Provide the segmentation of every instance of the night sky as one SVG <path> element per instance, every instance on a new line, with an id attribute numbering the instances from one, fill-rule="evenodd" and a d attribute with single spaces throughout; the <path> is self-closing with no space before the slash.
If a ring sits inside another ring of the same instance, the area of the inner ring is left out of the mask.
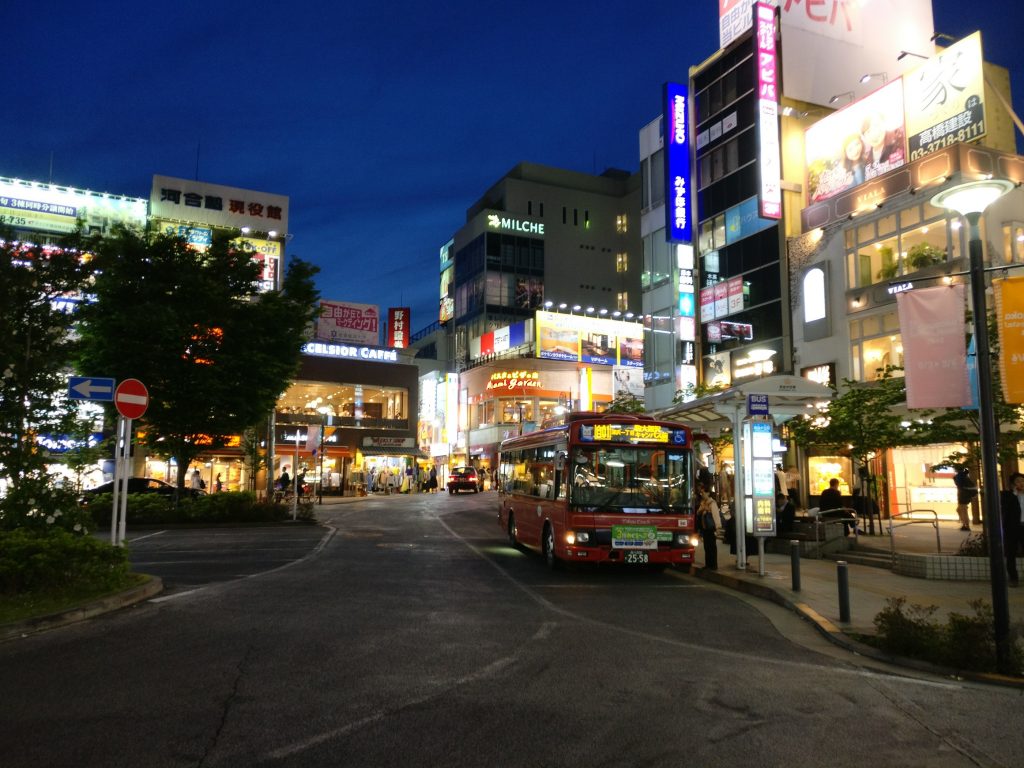
<path id="1" fill-rule="evenodd" d="M 717 1 L 587 2 L 452 3 L 323 1 L 222 3 L 215 0 L 151 3 L 3 0 L 0 15 L 8 49 L 0 137 L 0 175 L 148 198 L 153 174 L 196 178 L 208 182 L 290 196 L 290 253 L 320 266 L 319 285 L 323 298 L 411 308 L 414 330 L 437 319 L 438 249 L 464 222 L 466 209 L 517 162 L 527 161 L 587 172 L 637 168 L 638 130 L 659 114 L 662 82 L 687 79 L 688 67 L 705 59 L 718 48 Z M 1021 13 L 1012 2 L 935 0 L 935 30 L 959 37 L 980 28 L 987 60 L 1009 68 L 1015 93 L 1024 93 L 1024 59 L 1019 40 Z M 1018 95 L 1013 106 L 1020 115 L 1024 100 Z"/>

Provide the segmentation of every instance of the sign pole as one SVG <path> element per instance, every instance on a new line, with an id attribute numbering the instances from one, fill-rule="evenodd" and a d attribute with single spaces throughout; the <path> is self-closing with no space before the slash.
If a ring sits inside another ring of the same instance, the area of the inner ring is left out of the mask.
<path id="1" fill-rule="evenodd" d="M 128 483 L 131 476 L 131 458 L 132 428 L 133 418 L 124 418 L 125 426 L 124 452 L 122 474 L 124 488 L 120 500 L 119 530 L 118 539 L 118 544 L 123 546 L 126 536 L 126 526 Z"/>
<path id="2" fill-rule="evenodd" d="M 111 531 L 110 538 L 112 545 L 117 545 L 118 520 L 117 518 L 119 507 L 121 468 L 121 457 L 123 433 L 123 417 L 118 416 L 116 427 L 116 433 L 117 437 L 115 446 L 114 457 L 114 467 L 112 493 Z"/>
<path id="3" fill-rule="evenodd" d="M 294 456 L 292 480 L 293 487 L 292 508 L 292 520 L 297 520 L 297 499 L 299 491 L 298 483 L 299 439 L 299 433 L 298 426 L 295 426 L 295 437 Z"/>

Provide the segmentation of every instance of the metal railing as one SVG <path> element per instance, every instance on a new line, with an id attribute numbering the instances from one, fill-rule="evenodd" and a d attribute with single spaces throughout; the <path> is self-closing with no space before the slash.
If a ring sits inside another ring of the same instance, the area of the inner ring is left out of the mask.
<path id="1" fill-rule="evenodd" d="M 933 526 L 935 531 L 937 546 L 937 553 L 941 553 L 941 549 L 940 528 L 937 514 L 934 510 L 928 509 L 918 509 L 902 513 L 898 513 L 891 515 L 888 521 L 888 532 L 890 539 L 890 545 L 893 562 L 895 562 L 895 537 L 893 532 L 897 528 L 915 524 L 928 524 Z M 914 520 L 916 519 L 908 519 L 898 523 L 894 523 L 895 520 L 913 515 L 921 514 L 922 513 L 927 513 L 932 515 L 932 519 Z"/>

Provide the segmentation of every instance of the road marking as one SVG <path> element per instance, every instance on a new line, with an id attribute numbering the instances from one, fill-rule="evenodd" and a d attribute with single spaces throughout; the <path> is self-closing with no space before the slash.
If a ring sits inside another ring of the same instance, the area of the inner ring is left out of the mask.
<path id="1" fill-rule="evenodd" d="M 128 543 L 134 543 L 155 536 L 160 535 L 167 532 L 166 530 L 162 530 L 147 535 L 134 538 L 129 540 Z"/>
<path id="2" fill-rule="evenodd" d="M 153 598 L 148 602 L 155 603 L 165 602 L 202 591 L 205 588 L 197 588 L 195 589 L 189 590 L 169 595 Z"/>

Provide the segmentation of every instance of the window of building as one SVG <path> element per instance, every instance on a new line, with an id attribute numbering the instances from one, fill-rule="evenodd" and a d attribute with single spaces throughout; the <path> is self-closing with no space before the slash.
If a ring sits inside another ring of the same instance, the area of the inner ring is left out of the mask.
<path id="1" fill-rule="evenodd" d="M 623 214 L 616 216 L 616 232 L 620 234 L 624 234 L 628 231 L 627 216 Z"/>
<path id="2" fill-rule="evenodd" d="M 865 287 L 881 282 L 893 281 L 920 270 L 960 257 L 962 253 L 961 235 L 958 222 L 951 223 L 944 212 L 927 203 L 900 211 L 898 218 L 894 213 L 849 230 L 846 235 L 848 286 L 853 287 Z"/>
<path id="3" fill-rule="evenodd" d="M 1002 240 L 1002 256 L 1004 264 L 1017 263 L 1024 263 L 1024 223 L 1016 222 L 1003 223 L 1002 231 L 1003 235 Z"/>
<path id="4" fill-rule="evenodd" d="M 628 301 L 628 292 L 620 292 L 616 294 L 616 309 L 622 312 L 626 312 L 629 310 Z"/>
<path id="5" fill-rule="evenodd" d="M 664 149 L 658 149 L 651 157 L 651 183 L 650 204 L 652 208 L 665 203 L 665 194 Z"/>
<path id="6" fill-rule="evenodd" d="M 584 228 L 589 229 L 590 227 L 589 210 L 585 209 L 584 212 Z"/>
<path id="7" fill-rule="evenodd" d="M 645 289 L 663 284 L 670 279 L 673 266 L 672 256 L 673 250 L 665 238 L 665 230 L 661 229 L 643 239 L 644 267 L 641 277 L 641 287 Z"/>
<path id="8" fill-rule="evenodd" d="M 897 313 L 892 311 L 851 321 L 850 330 L 853 378 L 859 381 L 869 381 L 880 377 L 882 371 L 887 366 L 903 367 L 903 348 Z M 903 371 L 894 371 L 893 375 L 902 377 Z"/>
<path id="9" fill-rule="evenodd" d="M 628 256 L 625 252 L 616 254 L 616 272 L 621 273 L 628 271 Z"/>

